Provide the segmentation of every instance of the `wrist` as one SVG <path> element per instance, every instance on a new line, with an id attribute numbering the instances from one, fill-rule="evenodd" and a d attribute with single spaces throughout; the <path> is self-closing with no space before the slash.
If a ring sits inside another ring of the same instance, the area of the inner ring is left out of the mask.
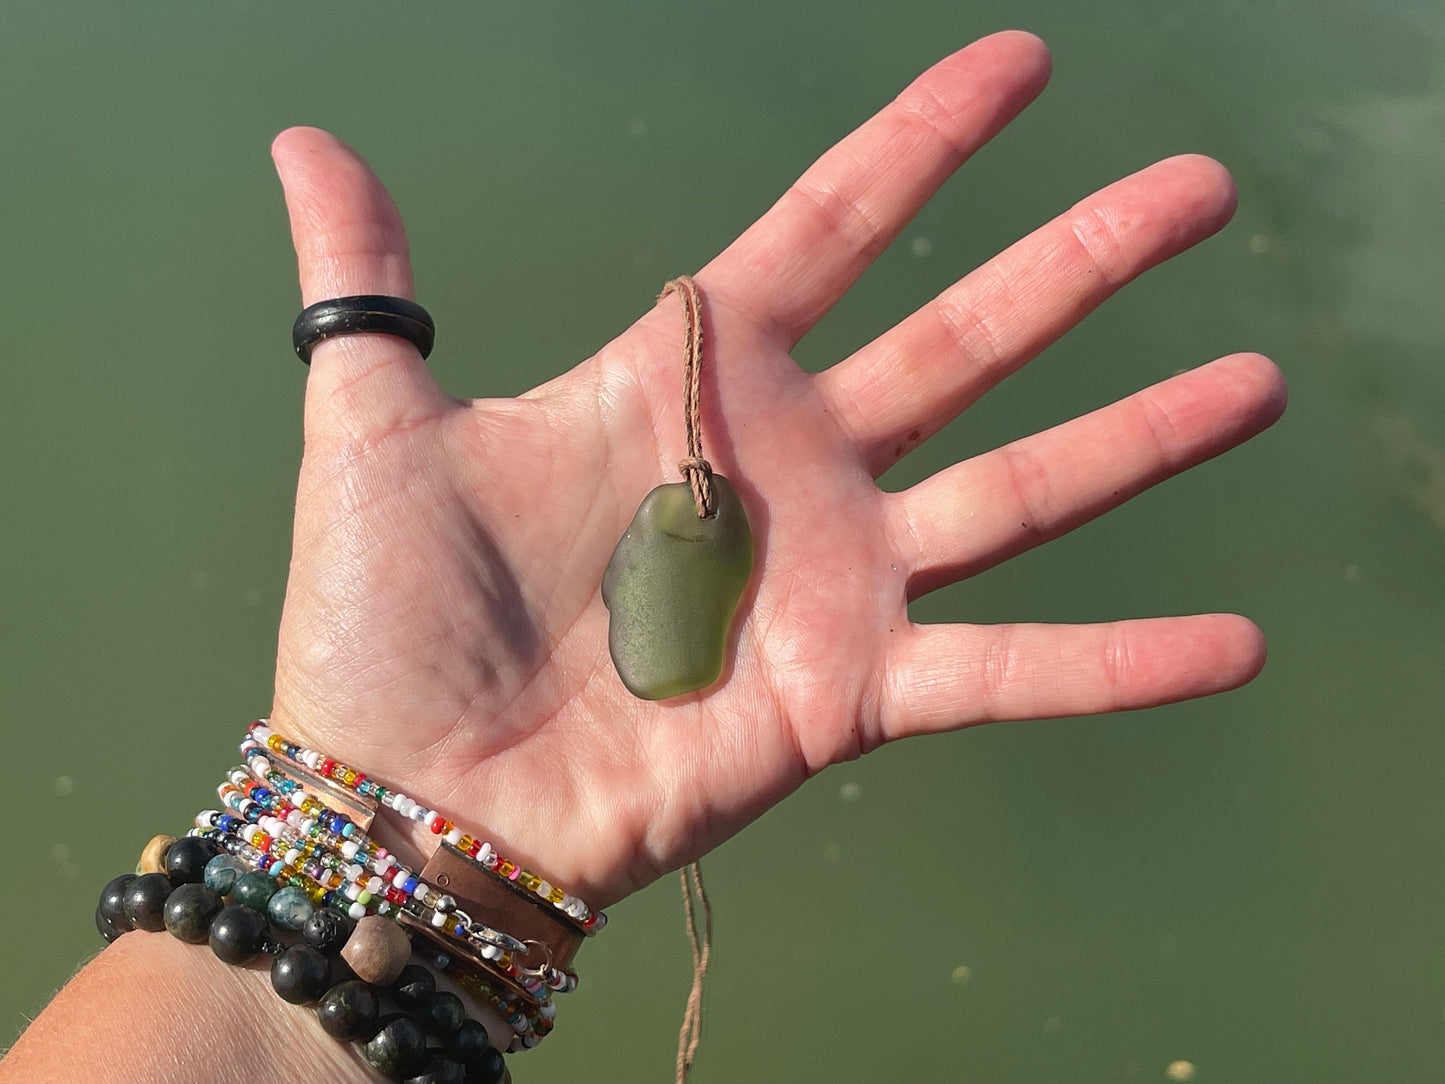
<path id="1" fill-rule="evenodd" d="M 288 880 L 299 877 L 328 900 L 338 896 L 327 888 L 344 887 L 343 909 L 390 914 L 436 951 L 439 968 L 455 967 L 485 982 L 505 1019 L 513 1026 L 520 1046 L 533 1046 L 552 1028 L 551 994 L 573 990 L 578 980 L 570 965 L 584 938 L 605 926 L 606 917 L 543 877 L 524 868 L 441 813 L 352 766 L 283 735 L 262 720 L 252 724 L 240 748 L 246 763 L 218 793 L 233 815 L 206 811 L 196 819 L 204 834 L 263 868 L 285 853 L 273 872 Z M 426 830 L 426 861 L 407 866 L 377 833 L 389 812 L 401 826 L 411 823 Z M 314 845 L 330 842 L 348 864 L 345 877 L 305 859 Z"/>
<path id="2" fill-rule="evenodd" d="M 636 885 L 621 886 L 605 867 L 599 877 L 596 848 L 579 845 L 574 832 L 554 830 L 543 811 L 556 806 L 556 795 L 548 794 L 539 803 L 523 764 L 526 794 L 517 785 L 515 758 L 474 753 L 470 742 L 449 731 L 439 737 L 434 727 L 408 740 L 403 723 L 381 724 L 373 714 L 352 704 L 350 723 L 297 691 L 298 681 L 279 677 L 268 725 L 291 740 L 323 751 L 379 779 L 476 832 L 516 863 L 560 883 L 598 909 L 608 906 L 634 890 Z M 436 849 L 437 839 L 426 827 L 384 808 L 374 820 L 377 840 L 412 867 L 419 869 Z"/>
<path id="3" fill-rule="evenodd" d="M 495 1008 L 511 1030 L 494 1043 L 502 1050 L 533 1046 L 552 1029 L 553 993 L 566 993 L 577 985 L 569 964 L 585 937 L 601 928 L 606 918 L 537 874 L 527 871 L 441 814 L 353 766 L 298 743 L 260 721 L 250 727 L 240 748 L 245 764 L 229 772 L 217 792 L 222 808 L 200 812 L 186 854 L 211 848 L 228 854 L 207 866 L 206 880 L 217 865 L 216 889 L 253 908 L 280 909 L 276 923 L 300 923 L 317 906 L 342 911 L 372 932 L 356 931 L 343 955 L 363 978 L 384 983 L 347 952 L 381 952 L 367 968 L 393 975 L 380 961 L 391 960 L 399 968 L 398 946 L 406 950 L 408 937 L 422 962 L 473 986 L 484 1003 Z M 375 836 L 384 814 L 398 825 L 413 823 L 426 829 L 431 846 L 426 862 L 407 865 Z M 239 881 L 226 871 L 251 869 Z M 188 862 L 172 847 L 171 859 Z"/>
<path id="4" fill-rule="evenodd" d="M 128 1080 L 211 1081 L 218 1079 L 273 1079 L 300 1063 L 320 1069 L 320 1079 L 377 1082 L 395 1079 L 369 1064 L 359 1044 L 377 1028 L 373 1023 L 354 1041 L 333 1037 L 321 1023 L 325 1005 L 292 1003 L 278 996 L 272 980 L 273 956 L 266 952 L 247 965 L 226 964 L 203 946 L 188 945 L 162 932 L 131 931 L 122 935 L 88 965 L 36 1023 L 33 1037 L 41 1051 L 66 1047 L 78 1056 L 75 1069 L 98 1048 L 115 1052 Z M 379 1002 L 381 1024 L 400 1012 L 418 1022 L 435 1018 L 429 1005 L 444 992 L 459 997 L 464 1019 L 481 1025 L 488 1041 L 504 1049 L 511 1043 L 513 1029 L 488 1005 L 431 968 L 410 968 L 391 988 L 369 987 Z M 461 1036 L 428 1030 L 429 1049 L 444 1048 L 459 1057 L 468 1057 L 451 1047 Z M 106 1011 L 78 1016 L 72 1006 L 103 1003 Z M 428 980 L 403 1000 L 402 983 Z M 64 1034 L 65 1044 L 44 1042 L 45 1032 Z M 52 1071 L 66 1066 L 51 1062 Z"/>
<path id="5" fill-rule="evenodd" d="M 354 837 L 389 852 L 386 863 L 419 872 L 425 881 L 436 884 L 458 900 L 491 901 L 480 906 L 483 911 L 505 917 L 504 928 L 517 921 L 523 928 L 511 931 L 521 940 L 536 939 L 549 947 L 552 958 L 565 967 L 582 937 L 601 931 L 607 917 L 544 875 L 525 868 L 531 861 L 510 848 L 504 856 L 496 844 L 457 823 L 440 807 L 402 792 L 390 779 L 383 784 L 371 773 L 297 741 L 298 731 L 284 729 L 292 721 L 283 716 L 279 725 L 270 719 L 254 722 L 241 749 L 247 760 L 246 770 L 257 779 L 284 792 L 323 794 L 323 801 L 341 803 L 362 833 Z M 536 914 L 526 906 L 513 906 L 519 897 L 547 919 L 539 924 Z"/>
<path id="6" fill-rule="evenodd" d="M 297 1064 L 310 1066 L 317 1080 L 384 1081 L 351 1046 L 334 1041 L 319 1027 L 314 1009 L 283 1002 L 271 989 L 267 967 L 227 965 L 202 946 L 187 945 L 164 933 L 124 935 L 87 964 L 25 1031 L 0 1066 L 0 1081 L 83 1079 L 109 1084 L 133 1084 L 138 1080 L 163 1080 L 170 1084 L 212 1084 L 219 1079 L 290 1079 Z"/>

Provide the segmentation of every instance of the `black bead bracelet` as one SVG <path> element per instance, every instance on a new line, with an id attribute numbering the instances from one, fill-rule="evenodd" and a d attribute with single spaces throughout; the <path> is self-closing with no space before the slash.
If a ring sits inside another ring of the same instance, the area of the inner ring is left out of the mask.
<path id="1" fill-rule="evenodd" d="M 360 980 L 339 956 L 356 925 L 350 917 L 330 908 L 317 909 L 306 919 L 299 940 L 269 923 L 262 894 L 247 902 L 245 890 L 234 892 L 240 879 L 210 879 L 230 889 L 224 893 L 207 884 L 206 866 L 224 851 L 212 840 L 191 836 L 175 841 L 166 853 L 166 872 L 116 876 L 102 889 L 95 917 L 98 931 L 110 943 L 131 930 L 167 931 L 188 943 L 208 942 L 215 956 L 228 963 L 246 965 L 264 953 L 272 956 L 271 982 L 278 995 L 292 1004 L 314 1004 L 320 1026 L 332 1037 L 357 1044 L 365 1061 L 385 1077 L 408 1084 L 498 1084 L 508 1078 L 505 1060 L 480 1022 L 467 1017 L 460 997 L 437 989 L 434 973 L 419 964 L 407 964 L 393 982 L 384 986 Z"/>

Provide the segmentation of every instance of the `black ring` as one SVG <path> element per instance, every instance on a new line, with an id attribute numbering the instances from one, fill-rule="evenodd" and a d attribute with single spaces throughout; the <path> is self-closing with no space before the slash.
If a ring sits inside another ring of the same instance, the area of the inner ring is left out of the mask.
<path id="1" fill-rule="evenodd" d="M 307 307 L 298 316 L 292 328 L 293 347 L 301 361 L 309 366 L 312 351 L 317 344 L 329 338 L 355 333 L 376 332 L 394 335 L 413 342 L 424 360 L 431 353 L 435 337 L 435 325 L 429 313 L 420 305 L 402 298 L 384 295 L 358 295 L 325 300 Z"/>

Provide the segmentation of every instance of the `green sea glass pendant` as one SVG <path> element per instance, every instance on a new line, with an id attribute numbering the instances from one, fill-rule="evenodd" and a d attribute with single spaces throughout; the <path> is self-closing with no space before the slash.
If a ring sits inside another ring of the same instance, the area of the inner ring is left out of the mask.
<path id="1" fill-rule="evenodd" d="M 610 613 L 608 649 L 624 685 L 639 699 L 661 700 L 706 688 L 718 679 L 723 668 L 731 625 L 753 565 L 753 540 L 742 503 L 728 480 L 712 473 L 715 512 L 707 518 L 700 517 L 691 488 L 687 483 L 665 484 L 653 489 L 644 499 L 612 556 L 602 579 L 602 598 Z"/>

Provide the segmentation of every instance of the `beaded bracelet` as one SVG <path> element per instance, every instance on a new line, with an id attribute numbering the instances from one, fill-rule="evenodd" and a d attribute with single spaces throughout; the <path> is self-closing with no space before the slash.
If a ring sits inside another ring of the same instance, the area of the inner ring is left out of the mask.
<path id="1" fill-rule="evenodd" d="M 437 971 L 445 973 L 456 983 L 495 1011 L 515 1032 L 515 1040 L 510 1049 L 535 1047 L 553 1028 L 557 1008 L 547 998 L 537 1002 L 530 998 L 496 987 L 495 976 L 482 975 L 453 954 L 429 942 L 425 947 L 413 944 L 414 951 L 423 955 Z M 265 906 L 268 916 L 286 925 L 285 915 L 294 907 L 295 897 L 285 898 L 286 887 L 270 891 L 270 871 L 258 869 L 243 856 L 246 845 L 241 843 L 234 852 L 228 847 L 221 859 L 231 859 L 237 864 L 230 868 L 222 861 L 207 866 L 205 879 L 208 886 L 223 894 L 244 897 L 248 906 Z M 324 902 L 318 902 L 315 893 L 308 896 L 318 909 L 327 909 L 350 918 L 350 914 Z M 262 877 L 236 887 L 245 872 L 260 872 Z M 219 840 L 222 846 L 227 846 L 227 840 Z"/>
<path id="2" fill-rule="evenodd" d="M 538 950 L 547 961 L 547 987 L 561 993 L 576 986 L 576 975 L 567 968 L 584 938 L 604 925 L 606 917 L 496 853 L 491 846 L 356 770 L 274 734 L 261 723 L 251 727 L 241 745 L 252 778 L 267 784 L 267 791 L 228 796 L 231 808 L 243 811 L 250 821 L 259 818 L 249 794 L 265 797 L 274 790 L 307 807 L 305 812 L 284 810 L 290 823 L 303 826 L 312 812 L 338 834 L 349 836 L 346 854 L 363 863 L 376 845 L 364 837 L 381 805 L 380 799 L 389 799 L 394 809 L 428 825 L 441 838 L 415 883 L 433 884 L 466 909 L 462 913 L 483 918 L 488 926 L 505 930 Z M 336 813 L 338 806 L 349 811 L 349 816 Z"/>
<path id="3" fill-rule="evenodd" d="M 423 824 L 458 850 L 481 862 L 486 868 L 512 885 L 550 904 L 577 924 L 586 933 L 595 933 L 606 924 L 606 915 L 593 910 L 583 901 L 501 855 L 490 845 L 465 832 L 441 814 L 423 807 L 413 799 L 322 753 L 302 746 L 273 731 L 266 720 L 258 720 L 249 727 L 242 751 L 244 755 L 249 745 L 253 744 L 282 756 L 361 798 L 374 800 L 406 818 Z"/>
<path id="4" fill-rule="evenodd" d="M 357 830 L 353 823 L 309 798 L 296 808 L 260 787 L 243 790 L 232 781 L 218 788 L 219 797 L 252 828 L 249 832 L 232 817 L 210 809 L 197 816 L 201 828 L 217 828 L 237 836 L 254 847 L 280 857 L 285 864 L 283 875 L 288 875 L 310 856 L 313 865 L 298 867 L 329 890 L 340 890 L 350 899 L 349 909 L 366 908 L 374 898 L 395 908 L 427 910 L 437 927 L 445 925 L 448 933 L 480 942 L 479 947 L 498 946 L 515 951 L 525 951 L 524 943 L 478 922 L 450 907 L 450 897 L 423 881 Z M 287 820 L 288 812 L 320 812 L 320 816 Z"/>
<path id="5" fill-rule="evenodd" d="M 463 915 L 468 925 L 463 927 L 457 917 L 460 912 L 432 911 L 428 916 L 371 895 L 353 882 L 338 890 L 334 881 L 321 881 L 308 869 L 274 853 L 287 843 L 266 835 L 259 827 L 231 822 L 224 827 L 206 828 L 216 813 L 207 810 L 196 817 L 204 838 L 213 838 L 248 868 L 295 889 L 315 904 L 343 909 L 352 919 L 372 914 L 396 919 L 427 935 L 433 928 L 456 940 L 450 946 L 454 952 L 468 946 L 479 952 L 488 967 L 523 996 L 539 1005 L 546 1002 L 552 991 L 569 991 L 576 988 L 576 975 L 550 967 L 532 969 L 523 966 L 518 957 L 528 952 L 527 946 L 504 933 L 476 924 Z M 253 841 L 259 836 L 265 839 L 259 845 Z M 247 829 L 253 829 L 256 835 L 247 836 Z"/>
<path id="6" fill-rule="evenodd" d="M 297 842 L 302 853 L 310 853 L 309 846 L 320 845 L 340 854 L 352 878 L 363 892 L 383 896 L 394 905 L 403 906 L 411 896 L 432 910 L 449 898 L 400 864 L 344 814 L 331 809 L 321 799 L 270 767 L 263 751 L 252 749 L 248 758 L 252 776 L 265 780 L 271 787 L 251 783 L 243 769 L 232 769 L 228 782 L 217 789 L 222 801 L 238 816 L 269 830 L 268 835 Z M 575 988 L 576 976 L 564 968 L 548 984 L 560 991 Z M 259 809 L 271 813 L 276 821 L 269 825 Z M 362 874 L 369 869 L 373 875 L 363 883 Z"/>
<path id="7" fill-rule="evenodd" d="M 350 818 L 327 807 L 322 800 L 269 766 L 263 749 L 248 748 L 249 777 L 244 769 L 233 768 L 217 793 L 236 815 L 257 826 L 250 835 L 227 822 L 223 827 L 261 849 L 284 855 L 288 873 L 307 856 L 314 856 L 311 866 L 303 870 L 327 888 L 343 890 L 351 901 L 350 909 L 359 909 L 376 896 L 415 915 L 419 907 L 431 913 L 416 916 L 431 921 L 433 926 L 472 945 L 514 977 L 516 973 L 490 945 L 526 954 L 526 944 L 478 922 L 455 906 L 455 901 L 395 862 L 394 857 L 374 843 Z M 551 960 L 551 949 L 537 941 L 549 960 L 545 968 L 535 969 L 549 990 L 568 993 L 577 987 L 577 974 Z M 202 827 L 222 827 L 223 816 L 207 810 L 197 822 Z M 329 867 L 333 873 L 323 875 L 315 866 Z M 266 780 L 272 788 L 251 781 L 252 777 Z M 517 968 L 523 974 L 533 969 Z"/>
<path id="8" fill-rule="evenodd" d="M 166 872 L 167 846 L 181 854 L 203 847 L 215 866 L 198 878 L 171 880 L 162 907 L 178 889 L 236 898 L 214 938 L 192 913 L 189 940 L 208 940 L 223 959 L 238 930 L 278 959 L 300 947 L 245 914 L 266 914 L 278 930 L 301 930 L 316 916 L 377 930 L 391 930 L 390 939 L 431 960 L 436 968 L 498 1015 L 512 1033 L 505 1045 L 512 1050 L 534 1047 L 553 1029 L 556 1010 L 550 995 L 575 989 L 577 978 L 567 966 L 581 941 L 601 929 L 607 916 L 502 855 L 446 818 L 349 767 L 272 732 L 262 721 L 252 725 L 240 746 L 246 766 L 231 769 L 217 791 L 226 811 L 203 810 L 186 840 L 156 837 L 142 859 L 148 873 Z M 440 841 L 420 875 L 409 869 L 366 834 L 381 805 L 426 826 Z M 96 925 L 110 941 L 135 924 L 125 911 L 100 908 Z M 526 966 L 534 946 L 546 958 L 543 966 Z M 487 921 L 478 921 L 458 905 L 458 898 Z M 272 975 L 279 992 L 284 984 L 283 968 Z M 153 880 L 148 890 L 154 894 L 163 886 Z"/>
<path id="9" fill-rule="evenodd" d="M 434 951 L 426 953 L 419 944 L 417 949 L 437 972 L 445 974 L 448 978 L 491 1009 L 512 1028 L 516 1038 L 510 1050 L 535 1048 L 551 1031 L 555 1023 L 556 1005 L 549 1000 L 536 1004 L 500 989 L 475 969 L 434 946 L 427 946 Z"/>
<path id="10" fill-rule="evenodd" d="M 412 948 L 395 924 L 373 917 L 379 928 L 358 923 L 347 930 L 349 919 L 332 909 L 313 909 L 301 927 L 302 943 L 286 944 L 290 915 L 279 932 L 266 919 L 276 892 L 266 898 L 266 912 L 242 901 L 225 906 L 223 896 L 235 893 L 242 881 L 215 841 L 193 836 L 173 842 L 163 856 L 165 871 L 117 877 L 104 887 L 96 914 L 96 927 L 109 942 L 134 929 L 168 930 L 179 939 L 193 943 L 208 941 L 217 957 L 228 963 L 246 964 L 264 952 L 273 956 L 270 981 L 280 996 L 295 1004 L 316 1004 L 319 1023 L 332 1036 L 359 1043 L 366 1062 L 390 1079 L 418 1084 L 502 1083 L 511 1080 L 504 1060 L 481 1023 L 466 1018 L 464 1004 L 455 995 L 437 991 L 435 977 L 424 967 L 406 962 Z M 376 930 L 394 930 L 388 951 L 366 959 L 352 947 L 372 939 Z M 337 955 L 368 976 L 331 982 Z M 382 1016 L 381 1009 L 388 1004 L 402 1011 Z M 207 882 L 225 882 L 230 877 L 227 893 Z M 440 1046 L 428 1046 L 428 1036 L 440 1041 Z"/>

